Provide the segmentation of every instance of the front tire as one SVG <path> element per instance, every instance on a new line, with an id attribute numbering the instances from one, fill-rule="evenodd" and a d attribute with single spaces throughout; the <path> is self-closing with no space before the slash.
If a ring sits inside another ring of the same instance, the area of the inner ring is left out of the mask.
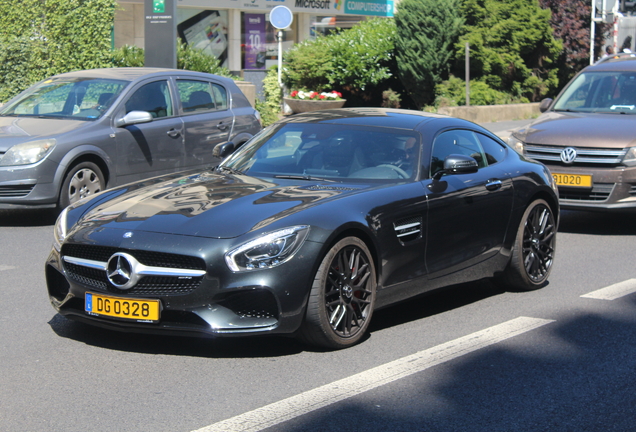
<path id="1" fill-rule="evenodd" d="M 364 335 L 369 325 L 374 307 L 376 295 L 376 273 L 371 254 L 365 243 L 355 237 L 346 237 L 335 244 L 325 255 L 317 272 L 311 290 L 305 318 L 300 330 L 300 337 L 306 342 L 314 346 L 331 349 L 337 349 L 349 347 L 359 342 Z"/>
<path id="2" fill-rule="evenodd" d="M 58 204 L 60 210 L 83 198 L 98 193 L 105 189 L 105 182 L 103 174 L 97 165 L 91 162 L 83 162 L 74 166 L 67 174 L 62 184 Z"/>
<path id="3" fill-rule="evenodd" d="M 539 199 L 532 202 L 525 211 L 519 227 L 512 253 L 511 260 L 501 279 L 506 288 L 518 291 L 528 291 L 543 287 L 546 283 L 552 267 L 555 253 L 557 226 L 552 210 L 545 200 Z"/>

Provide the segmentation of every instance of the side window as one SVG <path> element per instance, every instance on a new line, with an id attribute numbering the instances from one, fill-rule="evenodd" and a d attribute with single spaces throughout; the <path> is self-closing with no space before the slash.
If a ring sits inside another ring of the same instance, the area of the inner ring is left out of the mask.
<path id="1" fill-rule="evenodd" d="M 133 111 L 144 111 L 148 112 L 155 118 L 160 118 L 174 115 L 167 81 L 157 81 L 145 85 L 136 90 L 126 103 L 126 113 Z"/>
<path id="2" fill-rule="evenodd" d="M 489 137 L 481 134 L 475 134 L 478 138 L 483 148 L 487 164 L 488 165 L 492 165 L 503 160 L 506 154 L 506 148 L 502 145 Z"/>
<path id="3" fill-rule="evenodd" d="M 214 99 L 216 103 L 218 110 L 224 110 L 228 108 L 227 97 L 227 92 L 225 88 L 217 84 L 212 84 L 212 88 L 214 96 Z"/>
<path id="4" fill-rule="evenodd" d="M 452 154 L 458 154 L 472 157 L 477 161 L 479 168 L 487 166 L 486 156 L 475 133 L 465 130 L 454 130 L 444 132 L 435 139 L 433 146 L 431 164 L 431 176 L 443 169 L 445 158 Z"/>
<path id="5" fill-rule="evenodd" d="M 178 94 L 184 111 L 185 113 L 200 112 L 215 110 L 216 106 L 212 92 L 211 84 L 209 82 L 190 80 L 177 80 L 177 86 Z"/>

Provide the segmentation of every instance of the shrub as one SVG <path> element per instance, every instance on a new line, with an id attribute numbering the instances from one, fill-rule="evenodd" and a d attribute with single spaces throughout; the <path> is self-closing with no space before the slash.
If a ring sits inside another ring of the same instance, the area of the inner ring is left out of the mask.
<path id="1" fill-rule="evenodd" d="M 470 105 L 490 105 L 520 103 L 525 103 L 529 102 L 527 98 L 517 96 L 494 89 L 485 82 L 480 80 L 470 80 Z M 443 82 L 436 86 L 436 91 L 435 108 L 447 106 L 458 106 L 465 105 L 466 101 L 465 92 L 465 81 L 459 78 L 452 76 L 448 80 Z"/>
<path id="2" fill-rule="evenodd" d="M 267 126 L 279 120 L 279 115 L 281 111 L 282 97 L 282 92 L 278 83 L 278 70 L 277 66 L 273 66 L 268 72 L 263 82 L 263 99 L 256 97 L 256 108 L 260 113 L 263 126 Z"/>

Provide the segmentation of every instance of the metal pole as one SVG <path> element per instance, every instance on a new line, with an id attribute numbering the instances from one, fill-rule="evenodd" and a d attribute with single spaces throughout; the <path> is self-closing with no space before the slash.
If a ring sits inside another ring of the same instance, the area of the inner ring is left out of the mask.
<path id="1" fill-rule="evenodd" d="M 470 74 L 469 57 L 470 59 L 469 52 L 469 44 L 470 43 L 466 42 L 465 47 L 465 66 L 466 84 L 465 82 L 466 88 L 466 106 L 470 106 Z"/>
<path id="2" fill-rule="evenodd" d="M 591 17 L 590 40 L 590 65 L 594 63 L 594 50 L 595 28 L 595 0 L 591 0 Z"/>
<path id="3" fill-rule="evenodd" d="M 278 34 L 278 81 L 279 87 L 282 87 L 282 75 L 281 77 L 282 71 L 282 45 L 283 31 L 279 29 Z"/>

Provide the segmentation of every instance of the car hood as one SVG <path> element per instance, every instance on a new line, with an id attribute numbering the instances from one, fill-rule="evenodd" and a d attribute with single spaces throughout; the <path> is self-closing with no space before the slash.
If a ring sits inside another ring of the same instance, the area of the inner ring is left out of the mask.
<path id="1" fill-rule="evenodd" d="M 30 117 L 16 117 L 0 116 L 0 151 L 4 152 L 13 145 L 42 138 L 54 137 L 59 135 L 76 129 L 80 127 L 92 123 L 87 121 L 60 119 L 50 119 Z"/>
<path id="2" fill-rule="evenodd" d="M 636 116 L 632 115 L 589 113 L 577 113 L 549 112 L 542 115 L 526 127 L 514 133 L 516 137 L 529 144 L 536 144 L 566 146 L 605 148 L 620 148 L 632 146 L 636 146 L 636 138 L 633 131 L 636 124 Z"/>
<path id="3" fill-rule="evenodd" d="M 92 229 L 109 228 L 214 238 L 233 238 L 253 230 L 263 229 L 276 221 L 323 202 L 364 189 L 362 185 L 346 186 L 312 182 L 300 183 L 283 180 L 279 183 L 248 176 L 221 175 L 209 172 L 174 178 L 158 183 L 152 181 L 147 185 L 125 193 L 126 187 L 105 194 L 116 196 L 97 205 L 80 220 L 79 226 Z"/>

